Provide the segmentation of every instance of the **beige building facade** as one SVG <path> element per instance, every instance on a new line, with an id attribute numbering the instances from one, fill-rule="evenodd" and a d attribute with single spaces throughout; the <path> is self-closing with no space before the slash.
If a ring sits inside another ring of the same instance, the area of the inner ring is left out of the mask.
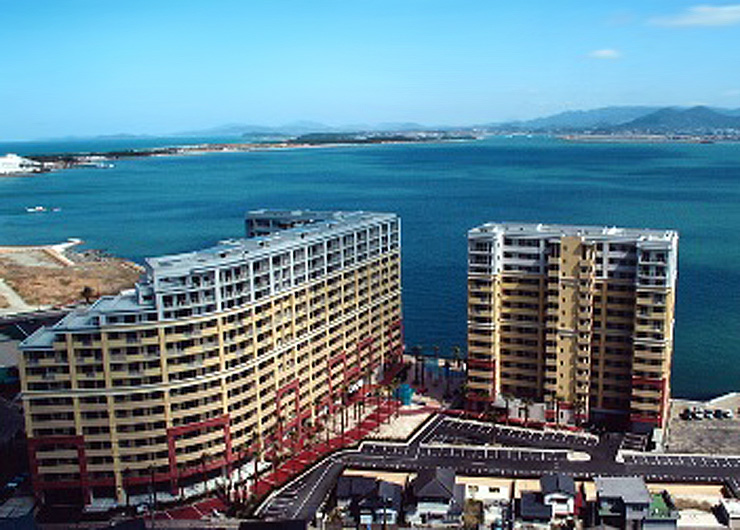
<path id="1" fill-rule="evenodd" d="M 146 274 L 134 290 L 98 300 L 90 308 L 72 313 L 52 327 L 40 329 L 22 344 L 22 392 L 34 488 L 47 501 L 76 498 L 84 503 L 103 496 L 123 504 L 128 496 L 154 488 L 176 498 L 183 488 L 222 474 L 264 452 L 298 449 L 325 416 L 350 395 L 364 395 L 378 378 L 402 361 L 403 339 L 400 266 L 400 221 L 397 215 L 361 212 L 262 211 L 248 213 L 246 239 L 224 241 L 212 248 L 184 254 L 146 259 Z"/>
<path id="2" fill-rule="evenodd" d="M 639 430 L 663 426 L 667 418 L 673 340 L 678 234 L 671 231 L 556 225 L 491 223 L 472 229 L 468 235 L 468 406 L 473 410 L 487 410 L 497 401 L 517 398 L 526 403 L 544 403 L 548 421 L 559 421 L 566 416 L 574 420 L 597 419 L 623 423 Z"/>

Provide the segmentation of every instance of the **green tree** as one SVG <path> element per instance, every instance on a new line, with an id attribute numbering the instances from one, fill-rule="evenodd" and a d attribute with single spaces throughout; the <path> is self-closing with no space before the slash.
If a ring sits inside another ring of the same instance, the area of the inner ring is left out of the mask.
<path id="1" fill-rule="evenodd" d="M 96 291 L 91 287 L 87 285 L 82 289 L 80 294 L 87 304 L 90 304 L 92 300 L 96 295 Z"/>

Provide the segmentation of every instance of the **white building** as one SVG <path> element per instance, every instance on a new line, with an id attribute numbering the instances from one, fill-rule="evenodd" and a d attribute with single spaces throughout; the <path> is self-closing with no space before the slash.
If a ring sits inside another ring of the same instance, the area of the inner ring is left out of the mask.
<path id="1" fill-rule="evenodd" d="M 43 164 L 39 162 L 10 153 L 0 157 L 0 175 L 6 175 L 28 173 L 35 173 L 43 170 Z"/>
<path id="2" fill-rule="evenodd" d="M 466 484 L 466 500 L 478 501 L 482 503 L 483 511 L 483 523 L 486 528 L 490 528 L 494 525 L 499 528 L 505 518 L 505 513 L 509 505 L 511 492 L 509 486 L 492 485 Z"/>

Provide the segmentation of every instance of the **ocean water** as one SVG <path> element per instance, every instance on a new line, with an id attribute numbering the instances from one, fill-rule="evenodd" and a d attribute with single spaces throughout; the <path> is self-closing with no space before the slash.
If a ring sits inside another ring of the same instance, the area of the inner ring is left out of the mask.
<path id="1" fill-rule="evenodd" d="M 250 208 L 360 209 L 398 212 L 402 217 L 404 306 L 407 344 L 440 347 L 443 352 L 465 344 L 466 230 L 487 221 L 518 221 L 591 224 L 676 229 L 680 232 L 678 298 L 673 379 L 674 395 L 703 398 L 740 387 L 740 146 L 729 144 L 660 144 L 644 145 L 574 144 L 550 138 L 493 138 L 481 141 L 439 144 L 368 146 L 153 158 L 117 161 L 114 169 L 75 169 L 34 177 L 0 179 L 0 244 L 41 244 L 79 237 L 90 246 L 138 261 L 145 257 L 196 249 L 243 233 L 243 213 Z M 32 153 L 124 148 L 183 143 L 183 139 L 0 144 L 0 152 Z M 24 207 L 39 205 L 62 208 L 56 213 L 28 214 Z"/>

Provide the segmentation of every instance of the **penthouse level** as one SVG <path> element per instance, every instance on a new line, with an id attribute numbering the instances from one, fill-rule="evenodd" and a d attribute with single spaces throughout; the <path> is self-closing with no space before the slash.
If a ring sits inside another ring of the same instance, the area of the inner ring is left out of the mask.
<path id="1" fill-rule="evenodd" d="M 342 403 L 342 393 L 365 394 L 382 371 L 400 358 L 402 347 L 400 263 L 400 220 L 393 214 L 361 212 L 285 212 L 259 211 L 247 214 L 247 225 L 255 221 L 261 228 L 259 236 L 223 241 L 209 249 L 146 260 L 146 273 L 134 290 L 98 300 L 88 309 L 72 313 L 52 327 L 38 330 L 21 345 L 22 388 L 34 486 L 41 497 L 70 499 L 70 492 L 80 493 L 83 503 L 93 496 L 112 497 L 122 503 L 128 494 L 144 492 L 150 481 L 177 498 L 191 485 L 244 464 L 257 452 L 280 451 L 303 443 L 307 429 Z"/>

